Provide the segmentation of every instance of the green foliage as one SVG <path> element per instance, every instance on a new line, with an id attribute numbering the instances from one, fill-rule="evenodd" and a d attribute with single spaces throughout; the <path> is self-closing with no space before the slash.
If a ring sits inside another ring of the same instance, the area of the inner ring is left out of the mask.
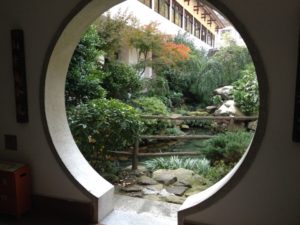
<path id="1" fill-rule="evenodd" d="M 100 47 L 105 53 L 106 58 L 111 61 L 116 59 L 116 53 L 125 45 L 127 45 L 126 41 L 124 37 L 126 37 L 127 33 L 130 33 L 131 27 L 129 26 L 136 26 L 137 20 L 133 15 L 129 14 L 125 11 L 126 12 L 120 12 L 113 16 L 109 13 L 104 16 L 99 17 L 94 23 L 97 28 L 98 34 L 102 42 L 101 43 Z"/>
<path id="2" fill-rule="evenodd" d="M 70 63 L 68 71 L 66 80 L 65 97 L 67 106 L 73 106 L 79 104 L 84 103 L 92 99 L 101 98 L 105 96 L 106 92 L 101 86 L 102 80 L 106 75 L 105 73 L 101 71 L 101 66 L 98 62 L 98 58 L 104 53 L 98 49 L 102 42 L 97 33 L 95 26 L 90 26 L 80 41 L 76 48 Z"/>
<path id="3" fill-rule="evenodd" d="M 215 183 L 225 176 L 228 172 L 232 169 L 233 165 L 228 165 L 224 163 L 224 161 L 220 160 L 222 161 L 218 161 L 206 171 L 205 177 L 214 183 Z"/>
<path id="4" fill-rule="evenodd" d="M 211 139 L 207 140 L 203 142 L 203 147 L 201 150 L 206 158 L 210 160 L 214 164 L 215 162 L 223 160 L 227 164 L 236 163 L 240 159 L 252 140 L 253 134 L 249 132 L 244 132 L 241 131 L 237 132 L 227 132 L 219 135 Z"/>
<path id="5" fill-rule="evenodd" d="M 139 115 L 136 110 L 132 107 L 117 100 L 98 99 L 100 100 L 93 100 L 85 104 L 82 104 L 72 108 L 68 112 L 68 121 L 74 138 L 80 150 L 93 167 L 97 169 L 99 173 L 104 173 L 109 166 L 106 161 L 107 151 L 120 151 L 135 143 L 139 137 L 142 126 Z"/>
<path id="6" fill-rule="evenodd" d="M 214 106 L 220 106 L 223 102 L 222 97 L 219 95 L 215 95 L 214 97 L 213 95 L 212 102 Z"/>
<path id="7" fill-rule="evenodd" d="M 165 104 L 159 99 L 155 97 L 140 97 L 140 98 L 133 100 L 133 105 L 138 109 L 141 114 L 150 115 L 168 115 L 168 110 Z M 142 120 L 144 125 L 143 133 L 148 135 L 153 134 L 159 134 L 163 132 L 164 130 L 170 126 L 170 123 L 167 121 L 155 119 L 144 119 Z"/>
<path id="8" fill-rule="evenodd" d="M 124 63 L 118 62 L 108 62 L 110 63 L 106 64 L 104 69 L 107 74 L 107 76 L 103 79 L 103 83 L 102 85 L 107 91 L 107 97 L 114 98 L 122 100 L 128 100 L 129 96 L 130 95 L 134 95 L 138 93 L 141 89 L 141 81 L 139 78 L 137 71 L 131 66 Z"/>
<path id="9" fill-rule="evenodd" d="M 147 96 L 160 98 L 166 106 L 171 108 L 180 106 L 184 102 L 183 99 L 183 94 L 180 92 L 171 91 L 169 87 L 169 83 L 167 79 L 165 77 L 161 76 L 158 75 L 151 79 L 147 79 L 145 82 L 145 86 L 148 91 L 147 92 Z"/>
<path id="10" fill-rule="evenodd" d="M 139 110 L 141 112 L 144 114 L 149 115 L 168 115 L 169 112 L 167 108 L 163 102 L 159 99 L 155 97 L 140 97 L 140 98 L 133 100 L 133 101 L 135 105 Z"/>
<path id="11" fill-rule="evenodd" d="M 259 105 L 259 101 L 258 84 L 256 75 L 255 70 L 253 64 L 250 64 L 247 68 L 247 69 L 243 71 L 243 75 L 242 78 L 233 83 L 234 87 L 233 92 L 234 99 L 237 105 L 241 110 L 243 112 L 247 115 L 250 115 L 257 114 Z"/>
<path id="12" fill-rule="evenodd" d="M 156 23 L 150 23 L 150 24 L 143 26 L 139 26 L 132 29 L 131 30 L 131 31 L 127 33 L 127 40 L 130 46 L 134 47 L 138 52 L 138 62 L 136 66 L 136 67 L 140 72 L 141 76 L 143 74 L 147 66 L 151 66 L 153 62 L 152 58 L 152 54 L 155 55 L 159 53 L 162 47 L 163 43 L 163 37 L 162 35 L 157 28 L 158 24 Z"/>
<path id="13" fill-rule="evenodd" d="M 167 128 L 165 129 L 164 134 L 168 135 L 172 135 L 176 136 L 185 135 L 185 134 L 182 130 L 177 127 L 173 127 L 171 128 Z"/>
<path id="14" fill-rule="evenodd" d="M 203 158 L 204 159 L 192 158 L 180 158 L 177 156 L 172 156 L 170 157 L 162 157 L 149 160 L 145 161 L 144 163 L 147 169 L 151 170 L 149 171 L 154 171 L 160 169 L 175 169 L 182 168 L 192 170 L 197 173 L 200 174 L 206 174 L 207 172 L 210 168 L 210 163 L 207 159 Z"/>

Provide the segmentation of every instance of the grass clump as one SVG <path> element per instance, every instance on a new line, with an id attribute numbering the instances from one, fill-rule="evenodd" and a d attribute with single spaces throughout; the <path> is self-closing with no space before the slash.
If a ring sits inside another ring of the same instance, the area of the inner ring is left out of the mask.
<path id="1" fill-rule="evenodd" d="M 160 169 L 175 169 L 182 168 L 186 169 L 191 170 L 199 174 L 206 174 L 210 168 L 210 161 L 204 158 L 180 158 L 177 156 L 172 156 L 170 157 L 166 157 L 164 158 L 162 157 L 154 159 L 148 160 L 144 163 L 147 169 L 151 171 L 154 171 Z"/>

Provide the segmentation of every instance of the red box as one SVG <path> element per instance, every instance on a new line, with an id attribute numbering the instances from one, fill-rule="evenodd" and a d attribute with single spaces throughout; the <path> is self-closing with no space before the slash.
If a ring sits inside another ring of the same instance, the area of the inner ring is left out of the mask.
<path id="1" fill-rule="evenodd" d="M 30 175 L 30 171 L 28 166 L 24 164 L 19 163 L 9 162 L 0 161 L 0 212 L 3 213 L 14 214 L 12 215 L 20 216 L 31 208 L 31 194 Z"/>

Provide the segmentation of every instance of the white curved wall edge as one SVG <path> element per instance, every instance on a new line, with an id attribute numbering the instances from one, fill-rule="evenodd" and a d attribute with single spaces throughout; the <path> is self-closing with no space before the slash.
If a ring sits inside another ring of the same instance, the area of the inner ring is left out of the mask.
<path id="1" fill-rule="evenodd" d="M 59 37 L 51 54 L 46 74 L 45 87 L 45 111 L 46 119 L 50 135 L 58 156 L 70 174 L 75 180 L 88 194 L 93 202 L 98 201 L 98 221 L 104 218 L 113 208 L 113 201 L 114 189 L 113 185 L 108 182 L 99 175 L 88 163 L 79 150 L 73 138 L 69 128 L 66 115 L 64 97 L 65 81 L 69 63 L 74 50 L 81 36 L 87 28 L 95 19 L 112 6 L 122 1 L 107 1 L 95 0 L 90 2 L 78 13 L 71 20 L 67 25 Z"/>

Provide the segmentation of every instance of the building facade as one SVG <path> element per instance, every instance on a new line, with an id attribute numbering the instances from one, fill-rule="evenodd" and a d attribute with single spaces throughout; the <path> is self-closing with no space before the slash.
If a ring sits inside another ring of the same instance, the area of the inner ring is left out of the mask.
<path id="1" fill-rule="evenodd" d="M 207 51 L 215 46 L 217 34 L 220 29 L 224 28 L 224 24 L 215 11 L 197 0 L 127 0 L 109 10 L 112 15 L 122 11 L 126 11 L 135 15 L 140 20 L 141 24 L 148 24 L 152 22 L 155 22 L 159 24 L 158 28 L 163 32 L 170 35 L 175 35 L 179 33 L 188 33 L 188 37 L 193 41 L 198 48 L 201 48 Z"/>
<path id="2" fill-rule="evenodd" d="M 125 12 L 134 15 L 140 21 L 141 25 L 145 25 L 154 22 L 158 24 L 158 29 L 163 33 L 174 36 L 180 33 L 186 33 L 188 38 L 194 43 L 197 48 L 208 51 L 216 46 L 216 42 L 218 35 L 218 31 L 224 28 L 224 23 L 216 12 L 207 6 L 196 0 L 128 0 L 117 5 L 109 10 L 109 13 L 113 16 L 121 12 Z M 138 54 L 136 50 L 132 48 L 123 46 L 118 53 L 119 60 L 125 63 L 133 65 L 138 62 Z M 149 78 L 154 75 L 151 67 L 147 67 L 141 76 Z"/>

